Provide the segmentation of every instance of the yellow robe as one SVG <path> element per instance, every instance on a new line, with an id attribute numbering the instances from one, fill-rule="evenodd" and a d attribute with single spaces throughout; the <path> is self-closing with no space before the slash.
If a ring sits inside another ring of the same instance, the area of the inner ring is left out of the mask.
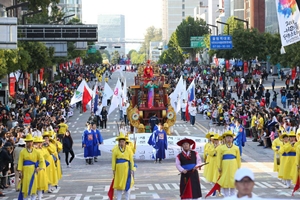
<path id="1" fill-rule="evenodd" d="M 204 149 L 204 161 L 205 163 L 210 162 L 210 156 L 208 154 L 208 149 L 209 149 L 214 146 L 211 144 L 213 143 L 209 142 L 205 144 Z M 207 166 L 205 166 L 204 169 L 203 175 L 206 179 L 208 171 L 209 167 Z"/>
<path id="2" fill-rule="evenodd" d="M 46 171 L 46 165 L 45 163 L 45 168 L 43 168 L 38 172 L 37 177 L 37 182 L 38 182 L 37 186 L 37 190 L 43 191 L 47 191 L 48 189 L 48 179 Z M 44 153 L 45 154 L 44 150 L 40 149 L 36 149 L 41 156 L 42 156 L 45 162 L 45 157 Z"/>
<path id="3" fill-rule="evenodd" d="M 274 159 L 273 163 L 274 161 L 273 171 L 275 172 L 279 172 L 279 165 L 277 163 L 277 157 L 278 155 L 280 160 L 280 154 L 278 153 L 280 148 L 280 145 L 283 144 L 282 141 L 281 142 L 279 138 L 277 138 L 273 141 L 272 145 L 272 149 L 274 152 Z"/>
<path id="4" fill-rule="evenodd" d="M 34 176 L 34 179 L 33 184 L 31 189 L 31 193 L 29 195 L 33 195 L 37 193 L 37 186 L 38 182 L 37 179 L 37 175 L 35 172 L 35 165 L 24 165 L 24 161 L 30 161 L 35 163 L 39 162 L 39 168 L 45 168 L 45 163 L 43 158 L 39 152 L 35 149 L 34 150 L 33 148 L 31 153 L 28 152 L 27 148 L 24 148 L 20 153 L 18 163 L 18 171 L 22 171 L 22 175 L 21 184 L 23 196 L 25 199 L 28 195 L 29 188 L 31 177 Z"/>
<path id="5" fill-rule="evenodd" d="M 217 164 L 218 168 L 222 170 L 220 178 L 217 182 L 222 188 L 235 188 L 235 182 L 234 178 L 236 171 L 240 168 L 241 164 L 240 152 L 238 147 L 237 146 L 233 144 L 231 148 L 228 148 L 227 145 L 223 145 L 218 148 L 217 159 Z M 223 159 L 224 154 L 225 156 L 229 155 L 236 158 L 230 159 Z"/>
<path id="6" fill-rule="evenodd" d="M 56 154 L 59 159 L 57 161 L 57 169 L 58 179 L 59 181 L 62 177 L 62 173 L 61 162 L 60 158 L 58 154 L 60 153 L 58 152 L 61 152 L 63 147 L 61 142 L 57 141 L 56 142 L 57 150 Z"/>
<path id="7" fill-rule="evenodd" d="M 208 154 L 210 157 L 210 161 L 208 165 L 208 171 L 207 175 L 206 180 L 212 183 L 216 183 L 218 179 L 220 174 L 219 173 L 217 165 L 217 156 L 218 150 L 221 145 L 220 145 L 216 147 L 212 146 L 207 150 Z"/>
<path id="8" fill-rule="evenodd" d="M 127 174 L 132 172 L 129 172 L 129 168 L 130 169 L 134 170 L 134 163 L 132 150 L 126 146 L 124 151 L 123 154 L 119 148 L 115 148 L 113 152 L 112 153 L 112 170 L 115 171 L 114 179 L 114 183 L 113 188 L 117 190 L 125 190 L 126 187 L 126 183 L 128 176 L 129 175 L 131 179 L 130 185 L 130 189 L 133 185 L 134 183 L 133 174 Z M 130 165 L 129 162 L 122 162 L 118 163 L 118 159 L 119 161 L 123 160 L 130 161 Z"/>
<path id="9" fill-rule="evenodd" d="M 49 158 L 46 158 L 47 160 L 50 164 L 47 168 L 46 172 L 47 172 L 48 177 L 49 181 L 49 183 L 51 186 L 55 186 L 58 185 L 58 180 L 57 165 L 57 161 L 58 159 L 56 155 L 55 154 L 56 150 L 56 146 L 52 143 L 51 144 L 50 142 L 48 147 L 42 147 L 46 149 L 48 149 L 47 150 L 49 154 Z M 56 161 L 54 159 L 55 157 Z"/>
<path id="10" fill-rule="evenodd" d="M 284 143 L 284 144 L 280 146 L 280 148 L 279 152 L 281 155 L 280 165 L 278 177 L 283 179 L 284 180 L 292 180 L 293 176 L 293 175 L 291 174 L 295 172 L 295 168 L 296 166 L 294 165 L 296 160 L 296 155 L 295 157 L 296 151 L 295 147 L 291 147 L 293 146 L 289 143 Z"/>

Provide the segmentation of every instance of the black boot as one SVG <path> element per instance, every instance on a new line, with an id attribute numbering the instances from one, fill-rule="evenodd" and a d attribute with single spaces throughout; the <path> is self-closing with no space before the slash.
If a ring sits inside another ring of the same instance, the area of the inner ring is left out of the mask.
<path id="1" fill-rule="evenodd" d="M 97 157 L 94 157 L 94 162 L 97 162 Z"/>
<path id="2" fill-rule="evenodd" d="M 91 157 L 89 160 L 89 164 L 92 165 L 93 165 L 93 159 Z"/>
<path id="3" fill-rule="evenodd" d="M 90 164 L 89 163 L 89 159 L 86 159 L 86 165 Z"/>

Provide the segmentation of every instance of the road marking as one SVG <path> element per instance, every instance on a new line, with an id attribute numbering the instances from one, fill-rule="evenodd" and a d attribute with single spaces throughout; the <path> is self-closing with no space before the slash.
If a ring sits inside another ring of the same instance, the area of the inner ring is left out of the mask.
<path id="1" fill-rule="evenodd" d="M 258 182 L 255 182 L 255 186 L 256 185 L 262 188 L 268 188 L 266 186 Z"/>
<path id="2" fill-rule="evenodd" d="M 153 193 L 155 194 L 152 194 L 153 199 L 160 199 L 160 197 L 157 193 Z"/>
<path id="3" fill-rule="evenodd" d="M 110 129 L 110 126 L 107 126 L 107 129 Z"/>
<path id="4" fill-rule="evenodd" d="M 113 126 L 113 129 L 115 129 L 115 126 Z"/>
<path id="5" fill-rule="evenodd" d="M 73 128 L 75 125 L 72 125 Z"/>
<path id="6" fill-rule="evenodd" d="M 73 122 L 76 123 L 77 123 L 77 121 Z"/>
<path id="7" fill-rule="evenodd" d="M 82 112 L 81 114 L 78 116 L 82 116 Z"/>
<path id="8" fill-rule="evenodd" d="M 147 184 L 149 190 L 154 190 L 154 188 L 151 184 Z"/>
<path id="9" fill-rule="evenodd" d="M 87 192 L 92 192 L 93 188 L 93 186 L 88 186 L 87 188 Z"/>
<path id="10" fill-rule="evenodd" d="M 169 184 L 163 184 L 163 186 L 164 186 L 166 190 L 171 190 L 171 188 L 167 185 Z"/>
<path id="11" fill-rule="evenodd" d="M 115 134 L 117 133 L 113 132 L 113 136 L 117 135 Z"/>
<path id="12" fill-rule="evenodd" d="M 65 197 L 64 200 L 70 200 L 72 198 L 70 197 Z"/>
<path id="13" fill-rule="evenodd" d="M 204 185 L 200 184 L 201 185 L 201 189 L 206 189 L 206 187 Z"/>
<path id="14" fill-rule="evenodd" d="M 177 130 L 174 130 L 174 133 L 178 136 L 180 136 Z"/>
<path id="15" fill-rule="evenodd" d="M 78 128 L 77 126 L 76 130 L 80 129 Z"/>
<path id="16" fill-rule="evenodd" d="M 51 193 L 58 193 L 61 187 L 56 187 L 58 188 Z"/>
<path id="17" fill-rule="evenodd" d="M 210 183 L 203 177 L 200 177 L 200 179 L 206 183 Z"/>
<path id="18" fill-rule="evenodd" d="M 270 184 L 266 182 L 262 182 L 262 184 L 263 184 L 270 188 L 276 188 Z"/>
<path id="19" fill-rule="evenodd" d="M 176 183 L 172 183 L 172 185 L 175 189 L 179 189 L 179 187 Z"/>
<path id="20" fill-rule="evenodd" d="M 78 120 L 79 120 L 79 118 L 75 119 Z"/>
<path id="21" fill-rule="evenodd" d="M 196 130 L 198 129 L 196 127 L 192 127 Z"/>
<path id="22" fill-rule="evenodd" d="M 280 182 L 276 182 L 277 184 L 284 188 L 287 186 L 285 185 L 284 184 Z"/>
<path id="23" fill-rule="evenodd" d="M 109 191 L 110 186 L 109 185 L 105 186 L 105 187 L 104 191 L 107 192 Z"/>
<path id="24" fill-rule="evenodd" d="M 159 190 L 163 190 L 163 188 L 158 184 L 154 184 L 157 189 Z"/>

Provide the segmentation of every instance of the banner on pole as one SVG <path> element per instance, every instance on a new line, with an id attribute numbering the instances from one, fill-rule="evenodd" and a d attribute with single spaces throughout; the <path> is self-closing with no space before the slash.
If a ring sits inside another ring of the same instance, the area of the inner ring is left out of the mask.
<path id="1" fill-rule="evenodd" d="M 297 5 L 296 0 L 286 0 L 284 1 L 280 0 L 276 0 L 277 12 L 279 26 L 281 39 L 282 46 L 287 46 L 297 42 L 300 41 L 300 16 L 299 9 Z"/>

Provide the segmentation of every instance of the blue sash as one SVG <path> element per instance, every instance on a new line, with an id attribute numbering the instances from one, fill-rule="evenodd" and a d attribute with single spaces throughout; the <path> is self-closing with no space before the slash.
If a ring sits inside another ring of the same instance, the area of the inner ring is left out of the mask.
<path id="1" fill-rule="evenodd" d="M 196 165 L 197 164 L 185 164 L 187 165 L 182 165 L 181 167 L 188 171 L 192 170 Z"/>
<path id="2" fill-rule="evenodd" d="M 276 146 L 277 149 L 280 149 L 280 146 Z"/>
<path id="3" fill-rule="evenodd" d="M 296 152 L 289 152 L 287 153 L 283 153 L 282 156 L 296 156 Z"/>
<path id="4" fill-rule="evenodd" d="M 23 166 L 27 166 L 34 165 L 35 169 L 39 166 L 39 162 L 37 162 L 39 161 L 35 162 L 29 160 L 25 160 L 23 163 Z M 35 176 L 35 171 L 34 171 L 30 180 L 28 192 L 28 196 L 32 195 L 31 194 L 32 187 L 34 182 Z M 23 200 L 22 185 L 20 191 L 18 198 L 18 200 Z"/>
<path id="5" fill-rule="evenodd" d="M 125 191 L 128 191 L 130 189 L 131 181 L 131 165 L 129 160 L 123 159 L 117 159 L 116 162 L 116 164 L 124 163 L 127 162 L 129 166 L 128 169 L 128 176 L 126 182 Z"/>
<path id="6" fill-rule="evenodd" d="M 237 158 L 235 157 L 237 156 L 235 156 L 231 154 L 224 154 L 222 160 L 229 160 Z"/>
<path id="7" fill-rule="evenodd" d="M 47 168 L 50 164 L 46 159 L 45 162 Z"/>
<path id="8" fill-rule="evenodd" d="M 56 162 L 57 160 L 56 156 L 53 154 L 50 155 L 52 156 L 54 161 Z"/>

